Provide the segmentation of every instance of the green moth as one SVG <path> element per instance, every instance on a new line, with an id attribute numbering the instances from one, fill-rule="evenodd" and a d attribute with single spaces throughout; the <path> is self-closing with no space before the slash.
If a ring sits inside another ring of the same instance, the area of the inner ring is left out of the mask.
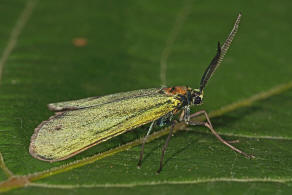
<path id="1" fill-rule="evenodd" d="M 181 112 L 180 120 L 185 122 L 190 125 L 202 125 L 210 129 L 213 134 L 223 143 L 232 149 L 248 157 L 253 157 L 236 148 L 224 140 L 217 134 L 212 125 L 206 112 L 203 110 L 190 115 L 190 106 L 201 104 L 203 97 L 203 90 L 216 69 L 223 59 L 238 29 L 241 14 L 239 14 L 232 30 L 222 47 L 218 42 L 217 52 L 202 77 L 199 89 L 192 89 L 188 87 L 180 86 L 148 89 L 144 89 L 107 95 L 102 97 L 93 97 L 77 100 L 48 104 L 49 109 L 56 112 L 56 114 L 40 124 L 36 129 L 32 136 L 29 151 L 32 156 L 38 159 L 51 162 L 64 160 L 77 154 L 95 145 L 108 140 L 121 134 L 146 124 L 151 123 L 148 131 L 144 139 L 138 165 L 140 166 L 142 162 L 144 150 L 144 145 L 154 125 L 174 124 L 172 119 L 175 114 Z M 162 151 L 159 172 L 162 170 L 164 154 L 173 131 L 172 127 Z M 199 115 L 205 115 L 207 122 L 194 122 L 189 119 Z"/>

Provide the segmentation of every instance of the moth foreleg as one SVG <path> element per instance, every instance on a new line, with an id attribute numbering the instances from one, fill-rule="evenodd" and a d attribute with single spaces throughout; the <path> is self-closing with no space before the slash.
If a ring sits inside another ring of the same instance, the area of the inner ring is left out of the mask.
<path id="1" fill-rule="evenodd" d="M 207 127 L 215 136 L 218 140 L 229 147 L 233 150 L 243 155 L 248 158 L 255 158 L 255 156 L 247 154 L 244 152 L 235 147 L 223 139 L 214 129 L 208 115 L 205 110 L 204 110 L 197 112 L 191 115 L 190 118 L 199 116 L 200 115 L 205 115 L 207 122 L 199 122 L 189 121 L 188 124 L 191 125 L 195 126 L 199 125 Z"/>

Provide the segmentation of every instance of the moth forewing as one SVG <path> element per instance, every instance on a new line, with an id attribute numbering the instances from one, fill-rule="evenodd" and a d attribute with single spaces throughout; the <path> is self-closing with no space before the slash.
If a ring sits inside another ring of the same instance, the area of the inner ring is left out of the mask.
<path id="1" fill-rule="evenodd" d="M 74 110 L 78 109 L 85 108 L 102 105 L 103 104 L 107 104 L 124 99 L 130 98 L 134 98 L 137 96 L 145 96 L 150 95 L 158 91 L 155 87 L 150 89 L 143 89 L 126 92 L 117 93 L 103 96 L 99 97 L 98 96 L 94 97 L 84 98 L 83 99 L 67 101 L 54 103 L 48 104 L 48 108 L 53 111 L 59 111 Z"/>
<path id="2" fill-rule="evenodd" d="M 75 107 L 75 109 L 59 112 L 48 120 L 41 123 L 35 130 L 34 134 L 31 139 L 30 152 L 33 156 L 41 160 L 50 161 L 56 161 L 65 159 L 77 154 L 86 149 L 111 138 L 150 122 L 158 119 L 169 113 L 174 111 L 181 102 L 173 96 L 165 93 L 161 93 L 161 89 L 146 89 L 122 93 L 115 94 L 98 98 L 89 98 L 89 102 L 84 101 L 87 99 L 54 104 L 61 108 Z"/>

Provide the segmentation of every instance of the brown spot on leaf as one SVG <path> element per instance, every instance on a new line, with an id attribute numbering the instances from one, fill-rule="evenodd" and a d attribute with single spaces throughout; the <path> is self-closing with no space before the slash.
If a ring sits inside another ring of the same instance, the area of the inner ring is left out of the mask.
<path id="1" fill-rule="evenodd" d="M 77 37 L 72 40 L 74 46 L 79 47 L 83 47 L 87 45 L 88 44 L 88 40 L 86 38 L 82 37 Z"/>

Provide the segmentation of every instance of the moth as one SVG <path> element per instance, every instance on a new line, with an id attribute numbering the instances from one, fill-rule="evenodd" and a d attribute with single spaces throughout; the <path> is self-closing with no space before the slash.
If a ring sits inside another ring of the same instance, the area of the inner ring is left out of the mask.
<path id="1" fill-rule="evenodd" d="M 216 69 L 222 61 L 238 29 L 241 16 L 241 12 L 237 18 L 233 28 L 228 37 L 222 46 L 218 42 L 216 54 L 202 76 L 199 88 L 193 89 L 189 87 L 180 86 L 145 89 L 138 90 L 113 94 L 100 97 L 93 97 L 77 100 L 54 103 L 49 104 L 48 108 L 56 114 L 40 124 L 35 130 L 32 136 L 29 151 L 32 156 L 40 160 L 52 162 L 67 159 L 93 146 L 106 141 L 114 137 L 146 124 L 151 123 L 143 142 L 138 165 L 140 166 L 142 162 L 144 151 L 144 145 L 154 125 L 164 125 L 172 122 L 170 131 L 162 150 L 160 165 L 158 172 L 162 171 L 164 155 L 173 131 L 173 116 L 181 112 L 179 120 L 184 121 L 189 125 L 201 125 L 207 127 L 221 142 L 229 147 L 233 150 L 249 158 L 254 157 L 236 148 L 226 141 L 215 131 L 205 110 L 190 114 L 190 107 L 194 105 L 201 105 L 203 98 L 203 91 L 208 81 L 212 76 Z M 200 115 L 205 115 L 207 122 L 194 122 L 190 119 Z"/>

